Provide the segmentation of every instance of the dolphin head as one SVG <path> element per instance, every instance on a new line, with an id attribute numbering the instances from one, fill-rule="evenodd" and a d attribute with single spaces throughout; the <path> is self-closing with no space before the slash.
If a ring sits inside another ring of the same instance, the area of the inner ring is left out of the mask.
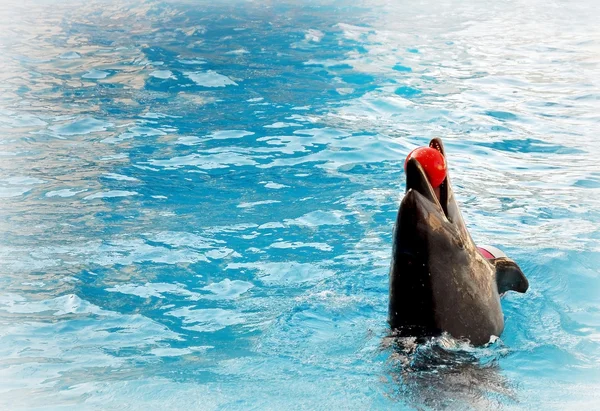
<path id="1" fill-rule="evenodd" d="M 449 172 L 447 170 L 446 177 L 439 187 L 439 199 L 436 195 L 435 191 L 431 185 L 424 170 L 420 164 L 416 159 L 412 158 L 407 162 L 406 173 L 406 192 L 407 196 L 411 191 L 418 193 L 422 196 L 418 202 L 421 207 L 425 207 L 425 202 L 431 203 L 426 207 L 436 209 L 438 214 L 454 226 L 465 239 L 470 237 L 469 233 L 466 227 L 458 206 L 456 202 L 449 176 Z M 433 138 L 428 146 L 439 151 L 447 162 L 446 153 L 442 141 L 438 138 Z"/>
<path id="2" fill-rule="evenodd" d="M 406 166 L 406 192 L 400 207 L 394 230 L 392 261 L 390 269 L 390 293 L 389 322 L 393 329 L 405 330 L 405 334 L 434 334 L 445 331 L 458 338 L 469 338 L 475 345 L 487 343 L 492 335 L 499 336 L 503 328 L 503 318 L 498 295 L 510 290 L 525 292 L 528 287 L 528 282 L 515 262 L 507 258 L 487 260 L 480 253 L 469 234 L 454 195 L 448 174 L 440 186 L 438 196 L 430 183 L 424 170 L 416 159 L 410 159 Z M 432 139 L 429 146 L 440 152 L 447 161 L 445 150 L 440 139 Z"/>

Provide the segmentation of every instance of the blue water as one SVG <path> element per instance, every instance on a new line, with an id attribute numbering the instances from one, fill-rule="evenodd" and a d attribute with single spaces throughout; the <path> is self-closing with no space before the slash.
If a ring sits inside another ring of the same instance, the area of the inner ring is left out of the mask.
<path id="1" fill-rule="evenodd" d="M 592 409 L 600 407 L 600 47 L 599 12 L 594 0 L 569 2 L 527 1 L 335 1 L 288 2 L 256 1 L 99 1 L 73 2 L 13 0 L 0 4 L 0 370 L 0 409 L 268 409 Z M 476 349 L 445 336 L 406 355 L 386 336 L 387 296 L 392 227 L 404 187 L 403 160 L 408 152 L 437 135 L 444 140 L 458 200 L 475 241 L 499 246 L 520 264 L 530 281 L 529 293 L 504 297 L 505 332 L 495 344 Z"/>

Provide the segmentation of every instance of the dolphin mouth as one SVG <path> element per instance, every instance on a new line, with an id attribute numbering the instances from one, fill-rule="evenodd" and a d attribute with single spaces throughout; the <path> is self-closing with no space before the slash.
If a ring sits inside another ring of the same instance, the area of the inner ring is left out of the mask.
<path id="1" fill-rule="evenodd" d="M 407 163 L 406 172 L 406 192 L 412 189 L 420 194 L 431 202 L 438 205 L 443 211 L 446 217 L 449 218 L 448 213 L 449 184 L 448 179 L 448 173 L 439 188 L 439 199 L 430 183 L 424 170 L 418 161 L 413 158 Z M 428 146 L 437 150 L 446 159 L 445 151 L 441 139 L 433 138 Z"/>

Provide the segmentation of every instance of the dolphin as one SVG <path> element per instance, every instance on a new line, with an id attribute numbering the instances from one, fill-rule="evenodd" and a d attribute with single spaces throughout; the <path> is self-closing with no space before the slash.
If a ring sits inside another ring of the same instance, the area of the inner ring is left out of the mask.
<path id="1" fill-rule="evenodd" d="M 505 257 L 488 260 L 479 252 L 468 231 L 455 199 L 448 174 L 439 188 L 439 200 L 419 162 L 411 157 L 406 166 L 406 192 L 402 200 L 394 227 L 392 255 L 389 278 L 389 314 L 388 323 L 397 336 L 430 337 L 446 332 L 456 339 L 467 339 L 475 346 L 487 344 L 493 336 L 499 337 L 504 329 L 504 320 L 499 296 L 510 290 L 525 293 L 530 285 L 519 267 L 513 260 Z M 429 145 L 440 152 L 447 161 L 444 148 L 440 139 L 434 138 Z"/>

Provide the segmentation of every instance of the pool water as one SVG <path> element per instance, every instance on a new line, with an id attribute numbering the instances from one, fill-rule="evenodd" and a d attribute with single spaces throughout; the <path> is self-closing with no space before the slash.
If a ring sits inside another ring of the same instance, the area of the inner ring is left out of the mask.
<path id="1" fill-rule="evenodd" d="M 0 409 L 265 409 L 594 409 L 600 404 L 600 80 L 600 12 L 593 0 L 569 2 L 525 1 L 356 1 L 140 1 L 94 0 L 79 2 L 10 0 L 0 7 Z M 507 326 L 500 340 L 480 349 L 444 336 L 407 354 L 390 341 L 386 324 L 391 235 L 404 184 L 403 160 L 409 151 L 436 136 L 444 140 L 456 194 L 475 242 L 496 245 L 519 263 L 531 283 L 527 294 L 509 293 L 502 301 Z"/>

